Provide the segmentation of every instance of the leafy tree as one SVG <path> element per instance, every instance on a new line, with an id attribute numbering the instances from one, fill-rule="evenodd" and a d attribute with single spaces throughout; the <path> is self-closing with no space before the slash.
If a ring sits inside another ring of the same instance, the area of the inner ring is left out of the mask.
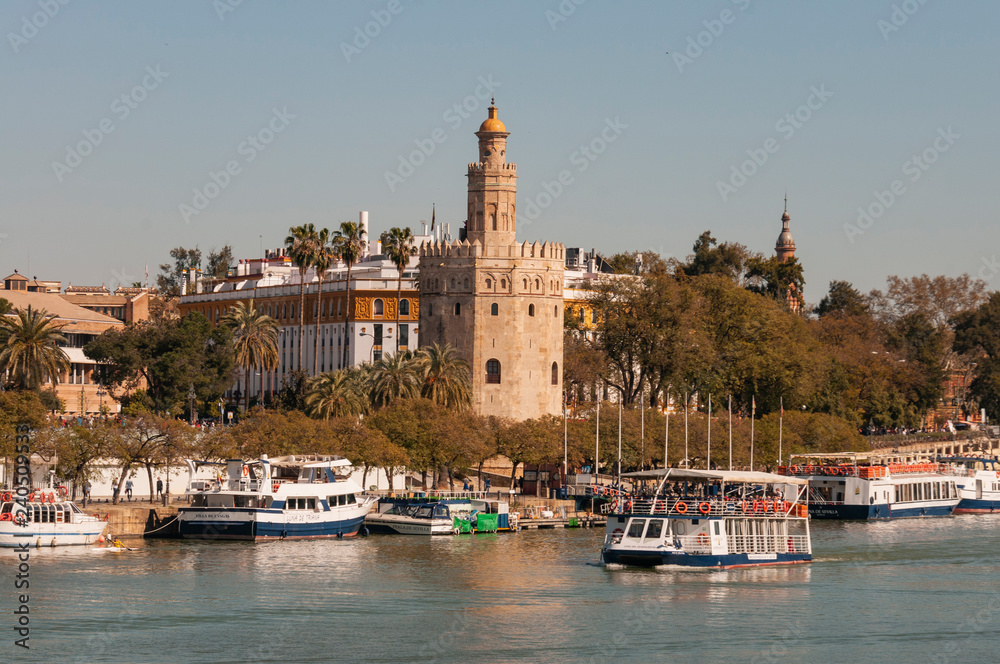
<path id="1" fill-rule="evenodd" d="M 108 330 L 84 346 L 84 354 L 105 366 L 107 385 L 113 397 L 120 401 L 146 383 L 145 392 L 151 406 L 156 412 L 165 412 L 186 403 L 189 386 L 193 384 L 199 401 L 212 404 L 232 385 L 236 364 L 232 332 L 227 326 L 213 326 L 202 314 L 191 312 L 181 319 L 134 323 L 123 327 Z"/>
<path id="2" fill-rule="evenodd" d="M 60 346 L 68 342 L 60 331 L 68 324 L 58 322 L 44 310 L 34 310 L 30 306 L 26 309 L 17 309 L 14 316 L 3 316 L 0 320 L 0 371 L 5 372 L 11 385 L 21 389 L 39 389 L 41 385 L 49 381 L 57 385 L 61 372 L 69 370 L 69 359 Z"/>
<path id="3" fill-rule="evenodd" d="M 0 316 L 5 315 L 10 312 L 13 307 L 9 301 L 4 298 L 0 297 Z"/>
<path id="4" fill-rule="evenodd" d="M 399 334 L 400 310 L 402 277 L 411 257 L 415 255 L 418 249 L 413 245 L 414 237 L 409 227 L 403 228 L 394 227 L 381 234 L 382 252 L 395 266 L 398 272 L 397 285 L 397 303 L 396 310 L 397 316 L 396 325 L 397 329 L 396 342 L 396 353 L 399 354 Z"/>
<path id="5" fill-rule="evenodd" d="M 159 266 L 161 272 L 157 277 L 157 288 L 162 295 L 169 297 L 177 297 L 180 293 L 180 285 L 184 275 L 184 270 L 197 270 L 201 265 L 201 252 L 198 248 L 188 249 L 180 246 L 170 250 L 169 254 L 174 261 L 173 265 L 166 263 Z"/>
<path id="6" fill-rule="evenodd" d="M 415 359 L 413 354 L 407 352 L 384 357 L 375 363 L 370 386 L 370 396 L 373 407 L 378 408 L 384 407 L 397 399 L 411 399 L 417 397 L 420 393 L 421 388 L 420 371 L 420 361 Z"/>
<path id="7" fill-rule="evenodd" d="M 55 453 L 58 459 L 56 474 L 71 482 L 71 499 L 76 500 L 77 490 L 82 487 L 87 480 L 95 478 L 99 473 L 95 467 L 94 461 L 110 454 L 115 442 L 121 434 L 122 425 L 112 422 L 99 422 L 90 427 L 76 426 L 66 429 L 61 429 L 55 440 Z"/>
<path id="8" fill-rule="evenodd" d="M 179 420 L 148 415 L 130 421 L 124 426 L 117 427 L 110 425 L 104 431 L 109 434 L 109 455 L 119 460 L 116 504 L 122 495 L 122 489 L 127 479 L 137 468 L 146 468 L 150 488 L 150 503 L 154 503 L 155 495 L 153 489 L 153 467 L 187 456 L 190 452 L 195 430 Z"/>
<path id="9" fill-rule="evenodd" d="M 799 301 L 799 308 L 803 303 L 803 290 L 805 283 L 802 267 L 797 258 L 792 258 L 781 262 L 777 257 L 753 257 L 747 261 L 747 273 L 748 289 L 754 292 L 786 305 L 790 295 Z"/>
<path id="10" fill-rule="evenodd" d="M 471 407 L 471 380 L 468 362 L 459 356 L 454 348 L 449 345 L 442 346 L 436 343 L 420 350 L 416 357 L 418 364 L 422 370 L 422 384 L 420 390 L 420 396 L 440 405 L 463 413 Z"/>
<path id="11" fill-rule="evenodd" d="M 832 315 L 847 316 L 862 316 L 870 314 L 870 305 L 865 296 L 855 289 L 850 282 L 834 280 L 830 282 L 829 291 L 813 311 L 820 317 Z"/>
<path id="12" fill-rule="evenodd" d="M 220 280 L 227 278 L 230 266 L 234 264 L 234 258 L 231 246 L 227 244 L 217 251 L 213 250 L 209 253 L 207 261 L 207 267 L 205 277 Z"/>
<path id="13" fill-rule="evenodd" d="M 300 295 L 298 337 L 298 362 L 297 369 L 303 370 L 303 352 L 305 340 L 303 334 L 305 311 L 305 301 L 306 273 L 313 264 L 318 252 L 319 236 L 313 224 L 308 223 L 303 225 L 289 228 L 289 234 L 285 240 L 285 245 L 292 260 L 298 268 L 300 279 Z"/>
<path id="14" fill-rule="evenodd" d="M 976 356 L 978 360 L 975 377 L 968 389 L 980 406 L 985 408 L 990 419 L 995 420 L 1000 418 L 1000 292 L 993 292 L 978 308 L 957 314 L 953 319 L 955 330 L 954 347 L 957 352 Z"/>
<path id="15" fill-rule="evenodd" d="M 888 277 L 886 293 L 875 291 L 872 294 L 876 307 L 876 311 L 883 320 L 892 321 L 914 313 L 924 313 L 936 328 L 943 329 L 948 325 L 950 319 L 962 312 L 977 309 L 986 299 L 986 282 L 980 279 L 974 279 L 967 274 L 956 277 L 922 275 L 908 278 L 893 276 Z"/>
<path id="16" fill-rule="evenodd" d="M 742 285 L 750 260 L 755 258 L 759 259 L 760 255 L 752 252 L 740 243 L 723 242 L 720 246 L 709 230 L 702 233 L 693 245 L 693 254 L 688 256 L 686 262 L 677 266 L 677 272 L 684 275 L 693 276 L 712 274 L 720 274 Z"/>
<path id="17" fill-rule="evenodd" d="M 341 418 L 361 415 L 367 411 L 367 397 L 359 392 L 357 382 L 352 378 L 347 370 L 339 370 L 334 372 L 325 372 L 309 380 L 307 392 L 304 399 L 307 414 L 314 418 L 328 420 L 332 418 Z"/>
<path id="18" fill-rule="evenodd" d="M 220 322 L 234 331 L 235 362 L 245 368 L 245 393 L 246 402 L 245 409 L 249 410 L 250 388 L 250 376 L 252 370 L 268 371 L 276 369 L 279 364 L 279 354 L 277 338 L 278 322 L 257 308 L 252 300 L 249 304 L 240 301 L 231 307 Z"/>
<path id="19" fill-rule="evenodd" d="M 667 272 L 668 264 L 654 251 L 633 251 L 618 253 L 607 259 L 606 264 L 616 274 L 642 275 L 647 274 L 661 274 Z"/>
<path id="20" fill-rule="evenodd" d="M 16 426 L 23 423 L 28 425 L 33 431 L 47 426 L 46 409 L 37 392 L 28 390 L 4 391 L 0 390 L 0 456 L 11 464 L 16 456 L 15 444 Z"/>
<path id="21" fill-rule="evenodd" d="M 346 284 L 346 318 L 350 317 L 352 309 L 351 292 L 351 277 L 353 265 L 362 258 L 366 239 L 366 231 L 356 222 L 347 221 L 341 223 L 340 228 L 334 232 L 333 242 L 334 250 L 338 258 L 347 265 Z M 348 367 L 348 344 L 344 343 L 343 350 L 342 367 Z"/>

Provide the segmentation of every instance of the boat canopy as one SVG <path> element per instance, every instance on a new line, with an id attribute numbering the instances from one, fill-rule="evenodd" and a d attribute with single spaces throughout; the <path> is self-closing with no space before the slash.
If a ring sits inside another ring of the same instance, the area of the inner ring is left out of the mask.
<path id="1" fill-rule="evenodd" d="M 808 480 L 803 478 L 784 476 L 765 472 L 747 471 L 699 470 L 689 469 L 669 468 L 623 473 L 621 477 L 632 479 L 656 479 L 708 481 L 719 480 L 728 484 L 777 484 L 808 485 Z"/>

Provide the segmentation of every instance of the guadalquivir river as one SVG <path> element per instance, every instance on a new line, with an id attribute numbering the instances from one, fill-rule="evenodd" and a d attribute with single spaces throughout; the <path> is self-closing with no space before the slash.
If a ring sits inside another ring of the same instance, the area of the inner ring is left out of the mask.
<path id="1" fill-rule="evenodd" d="M 165 541 L 148 543 L 132 554 L 97 553 L 82 547 L 31 552 L 30 652 L 13 646 L 14 562 L 10 551 L 0 552 L 2 627 L 1 662 L 747 662 L 1000 662 L 1000 515 L 996 515 L 869 523 L 813 522 L 814 562 L 807 565 L 722 571 L 610 570 L 595 564 L 604 529 L 527 531 L 516 534 L 430 538 L 375 536 L 358 540 L 261 544 Z"/>

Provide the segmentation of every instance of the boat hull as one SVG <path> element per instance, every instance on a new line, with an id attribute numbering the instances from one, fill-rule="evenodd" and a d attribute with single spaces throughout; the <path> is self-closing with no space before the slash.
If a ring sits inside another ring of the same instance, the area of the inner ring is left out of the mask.
<path id="1" fill-rule="evenodd" d="M 26 545 L 36 547 L 65 546 L 74 545 L 88 545 L 97 541 L 104 531 L 106 524 L 96 520 L 92 522 L 74 523 L 30 523 L 24 526 L 19 526 L 9 522 L 0 522 L 0 548 L 12 548 Z"/>
<path id="2" fill-rule="evenodd" d="M 332 518 L 323 513 L 286 515 L 281 509 L 254 509 L 180 508 L 178 519 L 179 536 L 188 539 L 219 540 L 269 541 L 295 539 L 325 539 L 357 536 L 364 519 L 364 512 L 353 509 L 353 513 Z"/>
<path id="3" fill-rule="evenodd" d="M 425 536 L 454 535 L 454 528 L 451 520 L 402 520 L 369 515 L 365 520 L 365 527 L 373 534 L 395 534 Z M 417 523 L 421 521 L 425 523 Z"/>
<path id="4" fill-rule="evenodd" d="M 807 553 L 735 554 L 717 555 L 656 551 L 618 550 L 611 548 L 602 551 L 602 559 L 605 564 L 615 564 L 640 567 L 652 567 L 664 565 L 698 568 L 727 568 L 804 563 L 812 561 L 812 555 Z"/>
<path id="5" fill-rule="evenodd" d="M 954 512 L 956 514 L 988 514 L 1000 511 L 1000 500 L 974 499 L 962 499 L 959 503 Z"/>
<path id="6" fill-rule="evenodd" d="M 861 505 L 822 503 L 810 503 L 808 507 L 810 517 L 814 519 L 859 520 L 880 520 L 885 519 L 948 516 L 957 511 L 954 501 L 946 502 L 932 502 L 909 504 L 904 507 L 883 504 Z"/>

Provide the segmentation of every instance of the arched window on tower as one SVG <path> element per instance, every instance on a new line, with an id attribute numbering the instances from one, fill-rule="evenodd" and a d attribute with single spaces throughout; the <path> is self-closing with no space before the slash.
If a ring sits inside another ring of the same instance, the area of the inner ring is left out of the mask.
<path id="1" fill-rule="evenodd" d="M 540 280 L 536 278 L 535 281 L 534 285 L 535 291 L 540 291 L 541 289 L 541 284 Z"/>
<path id="2" fill-rule="evenodd" d="M 492 303 L 491 306 L 491 315 L 494 316 L 498 316 L 498 303 Z"/>
<path id="3" fill-rule="evenodd" d="M 558 305 L 554 305 L 554 317 L 558 317 L 559 313 L 559 309 Z"/>
<path id="4" fill-rule="evenodd" d="M 523 279 L 523 290 L 527 291 L 528 289 L 528 281 L 527 279 Z"/>
<path id="5" fill-rule="evenodd" d="M 467 277 L 466 277 L 463 282 L 463 289 L 465 290 L 469 290 L 470 284 L 469 278 Z"/>
<path id="6" fill-rule="evenodd" d="M 551 385 L 559 385 L 559 379 L 558 366 L 557 362 L 553 362 L 551 369 Z"/>
<path id="7" fill-rule="evenodd" d="M 485 281 L 485 286 L 488 290 L 492 289 L 492 280 L 488 277 Z"/>
<path id="8" fill-rule="evenodd" d="M 535 315 L 535 309 L 534 304 L 529 304 L 528 311 L 528 315 L 532 317 Z"/>
<path id="9" fill-rule="evenodd" d="M 455 303 L 454 308 L 454 315 L 456 316 L 460 316 L 461 314 L 461 303 Z"/>
<path id="10" fill-rule="evenodd" d="M 410 304 L 408 299 L 401 299 L 399 306 L 399 316 L 410 316 Z"/>
<path id="11" fill-rule="evenodd" d="M 501 367 L 500 362 L 496 359 L 489 359 L 486 364 L 486 384 L 501 384 Z"/>
<path id="12" fill-rule="evenodd" d="M 507 286 L 506 281 L 505 279 L 501 279 L 500 284 L 500 286 L 502 290 L 506 290 Z"/>
<path id="13" fill-rule="evenodd" d="M 490 214 L 490 218 L 491 226 L 493 231 L 497 231 L 497 221 L 495 212 Z"/>

